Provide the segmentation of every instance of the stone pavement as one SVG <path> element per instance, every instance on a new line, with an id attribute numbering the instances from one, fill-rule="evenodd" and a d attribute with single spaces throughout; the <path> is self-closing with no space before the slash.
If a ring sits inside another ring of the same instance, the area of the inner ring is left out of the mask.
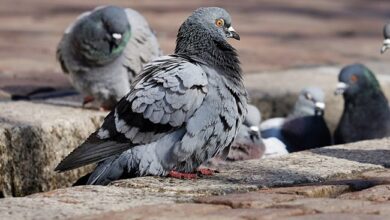
<path id="1" fill-rule="evenodd" d="M 5 198 L 0 200 L 0 219 L 70 219 L 138 219 L 177 219 L 185 217 L 191 219 L 324 219 L 330 215 L 336 219 L 352 218 L 361 219 L 386 219 L 390 213 L 390 170 L 386 169 L 390 166 L 390 138 L 329 147 L 291 154 L 283 157 L 230 163 L 220 168 L 220 172 L 210 177 L 204 177 L 194 180 L 183 180 L 155 177 L 144 177 L 117 181 L 108 186 L 79 186 L 30 195 L 25 197 Z"/>

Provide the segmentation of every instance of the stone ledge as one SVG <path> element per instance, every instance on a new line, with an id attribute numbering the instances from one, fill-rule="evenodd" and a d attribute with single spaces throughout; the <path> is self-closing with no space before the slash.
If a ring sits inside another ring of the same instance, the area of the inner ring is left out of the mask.
<path id="1" fill-rule="evenodd" d="M 58 162 L 84 140 L 92 132 L 99 126 L 106 113 L 73 108 L 27 102 L 0 102 L 0 178 L 0 190 L 4 196 L 22 196 L 30 193 L 50 190 L 61 187 L 69 186 L 84 173 L 87 168 L 84 168 L 63 174 L 59 174 L 53 171 Z"/>
<path id="2" fill-rule="evenodd" d="M 348 195 L 352 192 L 366 188 L 376 184 L 390 184 L 389 170 L 385 168 L 390 152 L 390 139 L 382 139 L 329 147 L 291 154 L 283 157 L 260 160 L 243 161 L 227 164 L 215 176 L 200 178 L 196 180 L 181 180 L 169 178 L 151 177 L 145 177 L 116 181 L 110 186 L 83 186 L 60 189 L 48 192 L 35 194 L 20 198 L 7 198 L 0 200 L 0 218 L 11 219 L 59 219 L 78 218 L 84 216 L 92 216 L 100 219 L 102 213 L 115 212 L 133 213 L 134 216 L 144 216 L 145 210 L 152 209 L 160 210 L 163 219 L 179 218 L 181 213 L 191 214 L 195 206 L 191 205 L 195 201 L 204 204 L 216 205 L 234 209 L 230 215 L 237 217 L 242 216 L 252 216 L 259 213 L 265 213 L 276 218 L 287 216 L 314 214 L 321 197 L 330 197 L 325 201 L 332 202 L 331 197 L 338 203 L 340 194 Z M 369 179 L 378 175 L 384 180 L 377 182 L 373 181 L 359 188 L 348 182 L 326 181 L 342 179 L 365 178 Z M 344 200 L 353 203 L 359 203 L 361 197 L 372 209 L 385 213 L 384 205 L 380 206 L 369 200 L 363 194 L 355 197 L 350 196 Z M 224 211 L 210 211 L 207 207 L 207 214 L 199 214 L 209 216 L 211 220 L 219 215 L 227 217 Z M 309 183 L 315 183 L 319 185 L 288 188 L 271 189 L 280 186 L 287 187 Z M 168 206 L 179 213 L 174 214 L 164 213 Z M 184 210 L 176 203 L 189 203 Z M 341 209 L 328 212 L 342 212 L 350 209 L 343 209 L 340 204 Z M 286 215 L 278 215 L 276 209 L 281 210 Z M 299 204 L 307 205 L 307 209 L 300 208 Z M 195 213 L 193 219 L 201 219 Z M 245 213 L 239 215 L 240 208 Z M 367 213 L 355 212 L 362 215 Z M 239 192 L 245 194 L 231 194 Z M 214 195 L 218 197 L 208 197 Z"/>

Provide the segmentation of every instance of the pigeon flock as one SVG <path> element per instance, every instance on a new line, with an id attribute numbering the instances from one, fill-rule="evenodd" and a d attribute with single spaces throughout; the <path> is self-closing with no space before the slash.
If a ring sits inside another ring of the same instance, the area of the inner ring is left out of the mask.
<path id="1" fill-rule="evenodd" d="M 233 161 L 273 157 L 308 149 L 390 136 L 390 111 L 389 104 L 374 73 L 362 64 L 355 64 L 344 67 L 339 74 L 336 95 L 344 95 L 344 112 L 333 135 L 329 129 L 324 118 L 326 96 L 321 89 L 309 85 L 301 91 L 291 112 L 284 118 L 272 118 L 262 122 L 260 109 L 248 103 L 248 95 L 244 86 L 238 53 L 229 43 L 230 39 L 240 40 L 239 34 L 234 30 L 232 18 L 226 10 L 216 7 L 198 8 L 182 24 L 178 30 L 174 54 L 163 55 L 154 32 L 142 15 L 132 9 L 113 6 L 102 6 L 80 15 L 66 30 L 57 48 L 57 58 L 64 73 L 68 75 L 73 86 L 84 98 L 83 106 L 91 104 L 100 109 L 110 111 L 99 129 L 93 133 L 78 147 L 60 162 L 55 170 L 61 172 L 92 164 L 97 164 L 93 171 L 79 180 L 76 184 L 105 185 L 118 179 L 152 175 L 191 179 L 201 175 L 209 175 L 213 173 L 209 165 Z M 384 27 L 383 54 L 390 46 L 390 24 Z"/>

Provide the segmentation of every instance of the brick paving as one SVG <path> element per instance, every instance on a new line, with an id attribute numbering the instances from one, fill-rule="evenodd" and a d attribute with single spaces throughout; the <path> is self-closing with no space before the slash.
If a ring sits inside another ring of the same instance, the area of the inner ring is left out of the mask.
<path id="1" fill-rule="evenodd" d="M 381 56 L 379 50 L 382 39 L 382 27 L 390 16 L 390 1 L 380 0 L 357 0 L 335 1 L 319 0 L 315 1 L 297 0 L 293 1 L 285 0 L 267 0 L 223 1 L 211 0 L 191 1 L 169 0 L 165 1 L 149 0 L 140 1 L 130 0 L 96 0 L 86 1 L 72 0 L 62 1 L 40 0 L 17 0 L 1 0 L 0 5 L 0 16 L 2 20 L 0 24 L 0 87 L 9 87 L 17 85 L 42 85 L 65 86 L 69 85 L 66 78 L 61 72 L 58 64 L 55 59 L 55 52 L 56 46 L 64 30 L 81 12 L 91 9 L 100 4 L 112 4 L 134 8 L 145 15 L 153 28 L 157 31 L 159 40 L 165 53 L 171 53 L 174 47 L 177 30 L 182 21 L 195 9 L 202 6 L 220 6 L 225 8 L 233 15 L 234 25 L 242 37 L 241 41 L 231 43 L 237 48 L 241 58 L 245 73 L 305 66 L 338 64 L 343 65 L 353 62 L 385 62 L 389 60 L 389 55 Z"/>

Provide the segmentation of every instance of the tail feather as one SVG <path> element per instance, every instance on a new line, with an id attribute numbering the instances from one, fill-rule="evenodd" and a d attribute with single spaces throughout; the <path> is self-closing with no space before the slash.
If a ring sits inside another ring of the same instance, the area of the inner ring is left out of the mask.
<path id="1" fill-rule="evenodd" d="M 99 164 L 91 174 L 88 179 L 88 180 L 85 185 L 106 185 L 113 181 L 117 180 L 121 178 L 125 172 L 127 165 L 127 161 L 125 157 L 121 155 L 117 155 L 107 159 Z"/>
<path id="2" fill-rule="evenodd" d="M 89 138 L 81 145 L 72 152 L 65 158 L 61 161 L 59 165 L 55 169 L 55 171 L 63 172 L 64 171 L 73 169 L 93 163 L 101 161 L 111 156 L 119 154 L 131 147 L 131 143 L 119 143 L 115 141 L 102 140 L 96 137 L 96 133 L 91 134 Z"/>
<path id="3" fill-rule="evenodd" d="M 75 186 L 86 185 L 88 180 L 92 173 L 89 173 L 85 175 L 78 179 L 72 186 Z"/>

